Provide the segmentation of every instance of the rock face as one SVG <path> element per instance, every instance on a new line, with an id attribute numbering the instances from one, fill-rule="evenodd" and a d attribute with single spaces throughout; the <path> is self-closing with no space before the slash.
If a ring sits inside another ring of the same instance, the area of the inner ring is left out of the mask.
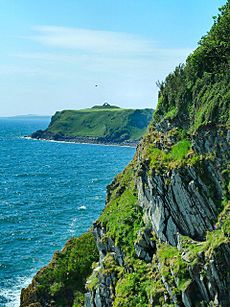
<path id="1" fill-rule="evenodd" d="M 135 164 L 136 172 L 135 184 L 138 195 L 137 205 L 141 207 L 143 211 L 144 228 L 138 231 L 134 242 L 135 256 L 143 262 L 149 263 L 151 270 L 159 270 L 160 278 L 166 292 L 165 304 L 169 302 L 178 306 L 206 306 L 210 305 L 217 306 L 228 306 L 230 299 L 230 271 L 225 269 L 230 267 L 230 257 L 229 231 L 224 230 L 223 223 L 229 228 L 229 202 L 226 206 L 224 217 L 218 217 L 223 208 L 222 202 L 225 197 L 227 182 L 225 174 L 230 158 L 229 153 L 229 130 L 222 128 L 209 131 L 209 127 L 203 127 L 191 140 L 193 151 L 192 156 L 174 167 L 164 169 L 161 165 L 152 169 L 149 155 L 147 161 L 143 152 L 147 144 L 140 144 L 137 151 Z M 118 291 L 121 278 L 116 273 L 121 267 L 125 268 L 127 274 L 131 273 L 135 274 L 135 270 L 129 263 L 130 253 L 115 245 L 113 239 L 109 236 L 105 226 L 100 223 L 94 226 L 94 232 L 100 256 L 98 282 L 97 286 L 87 294 L 87 306 L 125 306 L 126 302 L 118 299 Z M 183 261 L 180 269 L 185 270 L 183 277 L 174 269 L 178 264 L 174 262 L 170 264 L 165 259 L 161 261 L 161 251 L 164 244 L 173 246 L 177 252 L 173 253 L 173 257 L 177 258 L 176 262 Z M 104 259 L 111 255 L 114 262 L 107 275 L 108 268 L 104 264 Z M 156 302 L 150 296 L 142 306 L 155 306 Z M 181 287 L 185 275 L 188 283 Z M 154 280 L 150 280 L 150 283 L 154 289 Z M 223 149 L 219 150 L 217 144 L 221 144 Z M 161 148 L 165 148 L 161 137 Z M 217 150 L 215 158 L 211 155 Z M 212 247 L 212 239 L 216 241 Z M 156 235 L 154 241 L 152 232 Z M 134 303 L 129 306 L 139 306 Z M 158 146 L 157 141 L 153 146 Z M 212 235 L 208 238 L 207 233 Z M 193 255 L 192 249 L 196 250 Z M 116 183 L 112 188 L 116 187 Z"/>
<path id="2" fill-rule="evenodd" d="M 221 172 L 227 169 L 227 163 L 230 157 L 229 148 L 230 137 L 228 129 L 209 130 L 205 126 L 197 135 L 192 137 L 191 142 L 195 152 L 194 156 L 200 157 L 199 163 L 190 163 L 182 167 L 172 169 L 163 174 L 157 174 L 155 170 L 151 170 L 147 162 L 140 157 L 139 162 L 141 165 L 141 175 L 138 177 L 137 186 L 140 204 L 145 210 L 154 230 L 162 241 L 166 241 L 175 246 L 177 245 L 177 233 L 183 234 L 197 240 L 204 240 L 206 232 L 214 230 L 216 221 L 220 208 L 220 204 L 224 196 L 223 185 L 226 184 Z M 214 159 L 208 158 L 208 155 L 215 152 L 220 156 Z M 224 159 L 221 159 L 220 152 L 222 152 Z M 221 144 L 220 148 L 217 149 L 218 144 Z"/>
<path id="3" fill-rule="evenodd" d="M 221 11 L 208 35 L 203 38 L 197 50 L 189 57 L 185 66 L 180 66 L 160 84 L 159 103 L 147 133 L 138 146 L 134 159 L 121 174 L 117 176 L 108 188 L 105 210 L 91 228 L 100 257 L 85 276 L 87 280 L 84 288 L 74 292 L 70 306 L 104 307 L 117 306 L 141 307 L 154 306 L 219 306 L 228 307 L 230 300 L 230 204 L 229 198 L 230 186 L 229 179 L 230 143 L 229 118 L 230 76 L 229 72 L 230 54 L 230 2 L 228 1 Z M 54 287 L 47 290 L 38 298 L 39 289 L 44 286 L 41 278 L 38 284 L 33 283 L 22 292 L 21 307 L 39 303 L 46 298 L 43 306 L 67 306 L 59 303 L 50 293 Z M 62 292 L 67 289 L 65 283 L 62 287 Z M 68 273 L 68 267 L 63 272 Z"/>

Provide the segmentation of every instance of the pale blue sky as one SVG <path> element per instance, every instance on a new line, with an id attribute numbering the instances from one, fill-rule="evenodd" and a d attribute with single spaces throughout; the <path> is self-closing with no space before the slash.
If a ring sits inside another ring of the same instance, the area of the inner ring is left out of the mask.
<path id="1" fill-rule="evenodd" d="M 139 108 L 156 106 L 157 95 L 156 80 L 162 80 L 177 65 L 185 60 L 186 56 L 197 46 L 197 42 L 209 29 L 213 22 L 211 17 L 218 13 L 218 7 L 224 4 L 224 0 L 84 0 L 0 0 L 0 37 L 1 41 L 0 56 L 0 99 L 1 103 L 0 116 L 24 114 L 52 114 L 57 110 L 82 108 L 107 102 L 125 107 Z"/>

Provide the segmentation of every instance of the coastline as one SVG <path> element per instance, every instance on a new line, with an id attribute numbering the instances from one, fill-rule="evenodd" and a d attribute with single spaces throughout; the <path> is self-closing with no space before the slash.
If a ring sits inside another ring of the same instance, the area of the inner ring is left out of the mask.
<path id="1" fill-rule="evenodd" d="M 139 142 L 120 142 L 122 143 L 115 142 L 101 141 L 96 139 L 92 139 L 85 137 L 66 138 L 60 139 L 44 138 L 40 138 L 34 137 L 27 135 L 29 136 L 25 136 L 21 137 L 21 138 L 29 140 L 42 141 L 52 142 L 57 143 L 78 144 L 93 145 L 107 146 L 126 147 L 136 148 Z"/>

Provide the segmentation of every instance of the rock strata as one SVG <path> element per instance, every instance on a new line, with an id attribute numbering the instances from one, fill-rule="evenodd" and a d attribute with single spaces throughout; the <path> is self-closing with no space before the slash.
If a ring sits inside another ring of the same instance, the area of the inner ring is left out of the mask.
<path id="1" fill-rule="evenodd" d="M 69 301 L 71 306 L 105 307 L 183 306 L 187 307 L 214 306 L 229 307 L 230 297 L 230 169 L 230 126 L 229 113 L 230 79 L 229 69 L 230 57 L 230 1 L 226 2 L 210 31 L 201 41 L 199 46 L 187 60 L 186 64 L 178 66 L 159 86 L 159 103 L 147 132 L 137 147 L 133 161 L 113 181 L 107 188 L 106 206 L 97 221 L 93 224 L 90 237 L 97 249 L 94 259 L 87 261 L 87 273 L 81 266 L 71 272 L 76 280 L 75 285 L 80 287 L 72 289 L 73 300 Z M 31 285 L 22 292 L 21 303 L 23 307 L 42 302 L 41 306 L 69 306 L 58 301 L 61 293 L 66 293 L 68 285 L 63 277 L 59 285 L 54 277 L 45 288 L 41 278 L 38 284 L 35 277 Z M 84 259 L 75 254 L 71 262 Z M 68 272 L 66 266 L 62 271 L 65 277 Z M 58 271 L 55 266 L 50 269 L 51 273 Z M 91 254 L 85 247 L 85 255 Z M 81 277 L 84 272 L 84 281 Z M 87 245 L 86 239 L 83 246 Z"/>

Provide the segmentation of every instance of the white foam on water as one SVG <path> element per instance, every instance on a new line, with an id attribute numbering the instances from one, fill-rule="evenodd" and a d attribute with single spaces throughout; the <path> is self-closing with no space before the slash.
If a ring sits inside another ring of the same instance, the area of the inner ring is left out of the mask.
<path id="1" fill-rule="evenodd" d="M 15 281 L 11 288 L 0 288 L 0 298 L 4 298 L 2 299 L 6 302 L 4 303 L 0 303 L 0 306 L 3 307 L 19 307 L 20 305 L 20 299 L 21 289 L 27 287 L 30 283 L 32 279 L 32 277 L 17 277 Z"/>
<path id="2" fill-rule="evenodd" d="M 67 141 L 68 140 L 62 141 L 55 140 L 43 139 L 39 139 L 33 138 L 29 136 L 23 136 L 18 138 L 29 140 L 35 141 L 48 142 L 58 143 L 67 144 L 77 144 L 90 145 L 101 146 L 118 147 L 127 147 L 136 148 L 136 145 L 120 144 L 107 144 L 99 143 L 83 142 Z"/>
<path id="3" fill-rule="evenodd" d="M 69 227 L 69 232 L 71 235 L 72 236 L 76 235 L 75 234 L 77 221 L 77 218 L 73 218 L 71 221 L 70 226 L 69 224 L 70 229 Z"/>
<path id="4" fill-rule="evenodd" d="M 82 205 L 78 207 L 78 210 L 86 210 L 86 206 L 84 205 Z"/>

